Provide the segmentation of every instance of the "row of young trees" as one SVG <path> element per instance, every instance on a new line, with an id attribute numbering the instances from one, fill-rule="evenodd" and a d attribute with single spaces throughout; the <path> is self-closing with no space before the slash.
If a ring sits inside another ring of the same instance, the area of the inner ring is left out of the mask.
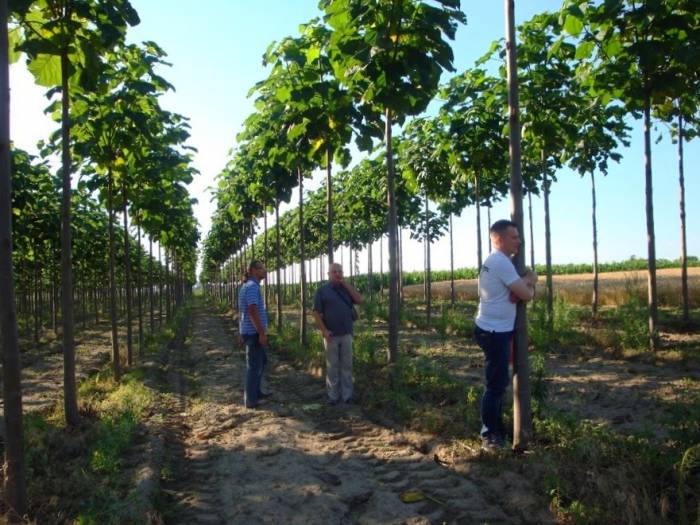
<path id="1" fill-rule="evenodd" d="M 0 91 L 2 123 L 0 146 L 3 187 L 0 220 L 2 239 L 2 332 L 5 424 L 5 498 L 11 519 L 24 514 L 26 507 L 23 458 L 22 411 L 17 322 L 13 275 L 18 283 L 18 303 L 23 316 L 31 315 L 35 336 L 41 328 L 48 305 L 52 324 L 60 324 L 64 363 L 64 412 L 68 426 L 79 422 L 75 369 L 74 337 L 77 301 L 84 321 L 89 311 L 97 317 L 106 301 L 111 324 L 114 377 L 120 379 L 122 353 L 118 335 L 118 297 L 124 309 L 127 364 L 133 364 L 133 324 L 137 317 L 139 349 L 143 350 L 144 310 L 147 301 L 151 330 L 156 300 L 161 311 L 164 297 L 168 314 L 190 289 L 195 279 L 197 225 L 186 186 L 195 174 L 186 142 L 189 135 L 186 118 L 162 109 L 158 97 L 172 86 L 155 71 L 166 55 L 153 41 L 137 45 L 125 43 L 127 28 L 139 22 L 138 15 L 127 0 L 2 0 L 0 11 Z M 60 125 L 60 129 L 40 145 L 40 160 L 18 150 L 10 151 L 8 64 L 23 56 L 38 85 L 47 88 L 48 111 Z M 60 154 L 60 167 L 55 175 L 46 159 Z M 158 262 L 153 255 L 153 242 L 158 245 Z M 148 236 L 148 254 L 142 246 Z M 166 261 L 161 264 L 161 249 Z"/>
<path id="2" fill-rule="evenodd" d="M 321 2 L 326 17 L 303 26 L 301 36 L 270 45 L 264 60 L 273 67 L 268 78 L 253 87 L 257 111 L 247 121 L 235 157 L 220 178 L 217 213 L 205 247 L 204 281 L 215 279 L 227 262 L 239 260 L 247 244 L 253 241 L 257 220 L 290 198 L 292 186 L 300 186 L 299 209 L 278 219 L 270 240 L 266 230 L 256 243 L 272 269 L 326 254 L 331 262 L 334 248 L 344 245 L 358 249 L 389 233 L 390 272 L 396 267 L 396 243 L 392 242 L 393 221 L 409 228 L 413 237 L 429 242 L 443 234 L 452 217 L 469 205 L 476 205 L 478 265 L 482 263 L 480 209 L 503 197 L 509 188 L 507 91 L 504 42 L 496 41 L 474 67 L 454 77 L 438 90 L 431 73 L 451 64 L 444 40 L 423 43 L 413 31 L 452 36 L 455 22 L 461 19 L 455 3 L 397 2 L 394 10 L 385 12 L 360 2 Z M 648 102 L 658 120 L 669 123 L 680 145 L 697 134 L 699 81 L 692 44 L 698 33 L 698 15 L 689 2 L 650 3 L 608 2 L 598 6 L 581 1 L 564 3 L 560 12 L 539 14 L 518 28 L 519 85 L 521 102 L 523 190 L 528 196 L 542 194 L 545 210 L 546 301 L 551 323 L 553 307 L 549 202 L 550 186 L 563 166 L 591 179 L 594 276 L 592 307 L 597 310 L 598 297 L 595 175 L 607 173 L 609 162 L 622 158 L 616 147 L 629 144 L 628 116 L 638 117 L 638 92 L 657 90 Z M 391 131 L 384 116 L 385 143 L 382 153 L 331 179 L 332 162 L 348 165 L 347 146 L 353 135 L 359 147 L 370 150 L 381 135 L 381 96 L 402 110 L 396 114 L 406 115 L 425 105 L 426 80 L 444 103 L 435 116 L 410 120 L 397 140 L 386 140 Z M 649 331 L 651 348 L 657 339 L 655 265 L 651 177 L 647 177 L 649 258 Z M 303 198 L 303 175 L 321 166 L 327 170 L 327 186 Z M 686 252 L 682 243 L 683 316 L 688 319 Z M 371 16 L 385 23 L 387 34 L 375 34 Z M 379 64 L 384 47 L 372 48 L 367 38 L 375 38 L 390 50 Z M 647 159 L 651 154 L 649 125 L 645 129 Z M 684 202 L 681 198 L 681 230 L 685 240 Z M 487 65 L 501 64 L 497 74 L 489 74 Z M 401 199 L 396 198 L 397 187 L 405 189 Z M 684 192 L 682 167 L 680 174 L 681 196 Z M 304 289 L 304 264 L 299 278 Z M 429 210 L 430 202 L 438 203 L 436 211 Z M 395 162 L 401 177 L 393 177 Z M 638 83 L 649 77 L 646 88 Z M 421 41 L 421 52 L 412 46 Z"/>

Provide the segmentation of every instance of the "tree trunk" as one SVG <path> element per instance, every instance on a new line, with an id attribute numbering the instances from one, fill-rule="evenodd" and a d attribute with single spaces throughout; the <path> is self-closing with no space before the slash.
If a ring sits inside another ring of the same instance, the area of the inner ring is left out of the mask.
<path id="1" fill-rule="evenodd" d="M 511 177 L 510 184 L 511 220 L 517 224 L 521 238 L 523 238 L 522 184 L 518 87 L 514 15 L 514 0 L 505 0 L 507 71 L 509 114 L 510 168 Z M 513 445 L 514 450 L 525 450 L 532 436 L 529 371 L 527 352 L 528 343 L 526 311 L 524 302 L 520 301 L 517 305 L 517 309 L 514 338 L 513 380 L 513 422 L 514 426 Z M 524 252 L 521 248 L 514 260 L 518 272 L 522 275 L 525 271 L 525 261 Z"/>
<path id="2" fill-rule="evenodd" d="M 392 114 L 390 108 L 385 109 L 385 139 L 387 166 L 388 233 L 389 267 L 390 277 L 389 294 L 388 358 L 391 363 L 398 361 L 399 293 L 398 242 L 398 231 L 397 208 L 395 196 L 395 176 L 393 156 L 392 131 Z"/>
<path id="3" fill-rule="evenodd" d="M 139 356 L 142 360 L 144 356 L 143 317 L 143 313 L 142 290 L 143 286 L 142 271 L 142 264 L 141 255 L 142 251 L 141 242 L 141 231 L 140 218 L 137 222 L 137 261 L 136 265 L 137 271 L 136 279 L 137 283 L 137 297 L 138 319 L 138 328 L 139 334 L 138 338 L 139 352 Z"/>
<path id="4" fill-rule="evenodd" d="M 114 223 L 115 219 L 114 215 L 113 194 L 113 180 L 111 170 L 108 173 L 108 203 L 107 201 L 108 212 L 109 261 L 110 314 L 111 332 L 111 337 L 113 368 L 113 372 L 115 381 L 119 381 L 121 376 L 121 369 L 119 345 L 117 327 L 116 281 L 115 274 L 115 242 Z"/>
<path id="5" fill-rule="evenodd" d="M 431 237 L 429 217 L 429 202 L 426 194 L 425 200 L 426 222 L 426 294 L 427 298 L 426 311 L 427 326 L 431 325 L 432 302 L 431 279 Z"/>
<path id="6" fill-rule="evenodd" d="M 326 192 L 327 196 L 326 203 L 327 221 L 326 225 L 327 231 L 327 247 L 329 271 L 330 269 L 330 265 L 334 263 L 333 256 L 333 249 L 334 245 L 333 234 L 333 217 L 332 194 L 332 153 L 330 145 L 329 145 L 326 152 L 327 154 L 327 165 Z"/>
<path id="7" fill-rule="evenodd" d="M 658 316 L 656 270 L 655 235 L 653 201 L 652 166 L 650 128 L 650 98 L 648 95 L 645 100 L 644 115 L 644 140 L 645 162 L 645 181 L 646 215 L 648 247 L 648 309 L 649 345 L 649 350 L 655 350 L 657 343 L 657 320 Z"/>
<path id="8" fill-rule="evenodd" d="M 276 225 L 275 223 L 276 233 L 275 245 L 276 255 L 276 267 L 277 295 L 277 330 L 278 334 L 281 333 L 282 323 L 282 298 L 280 286 L 281 286 L 281 278 L 280 274 L 281 260 L 280 231 L 279 218 L 279 199 L 276 199 L 275 203 Z"/>
<path id="9" fill-rule="evenodd" d="M 301 168 L 298 166 L 299 198 L 299 224 L 300 246 L 300 309 L 300 331 L 299 338 L 301 346 L 306 346 L 307 325 L 306 321 L 306 293 L 305 256 L 304 222 L 303 207 L 303 174 Z"/>
<path id="10" fill-rule="evenodd" d="M 530 250 L 530 257 L 531 267 L 532 271 L 535 271 L 535 262 L 534 239 L 534 228 L 532 210 L 532 205 L 531 192 L 528 192 L 528 212 L 529 216 Z"/>
<path id="11" fill-rule="evenodd" d="M 153 247 L 152 236 L 149 235 L 149 249 L 148 272 L 149 317 L 149 333 L 153 335 L 154 329 L 154 291 L 153 268 Z"/>
<path id="12" fill-rule="evenodd" d="M 373 261 L 372 246 L 372 242 L 368 242 L 368 260 L 367 289 L 369 301 L 372 302 L 373 296 Z"/>
<path id="13" fill-rule="evenodd" d="M 133 350 L 132 313 L 131 309 L 132 303 L 131 273 L 130 252 L 130 247 L 128 225 L 128 200 L 125 176 L 123 176 L 122 185 L 122 201 L 123 223 L 124 245 L 125 290 L 126 298 L 126 320 L 127 342 L 127 360 L 128 366 L 132 366 L 133 362 Z"/>
<path id="14" fill-rule="evenodd" d="M 476 212 L 477 246 L 477 270 L 480 271 L 483 263 L 482 244 L 481 222 L 480 205 L 480 197 L 479 174 L 477 173 L 475 177 L 475 200 Z"/>
<path id="15" fill-rule="evenodd" d="M 7 29 L 8 11 L 8 3 L 3 1 L 0 5 L 0 182 L 0 346 L 2 350 L 2 376 L 4 408 L 4 499 L 8 512 L 8 517 L 11 522 L 20 522 L 27 511 L 27 502 L 25 474 L 23 420 L 21 381 L 21 368 L 17 326 L 17 315 L 14 292 L 12 253 L 11 172 L 10 151 L 10 103 L 9 80 L 8 35 Z"/>
<path id="16" fill-rule="evenodd" d="M 681 233 L 681 271 L 682 293 L 682 300 L 683 322 L 689 324 L 689 300 L 688 281 L 687 258 L 686 225 L 685 196 L 684 171 L 684 165 L 683 142 L 684 138 L 683 131 L 683 116 L 679 113 L 678 120 L 678 127 L 679 131 L 678 138 L 678 155 L 679 177 L 679 200 Z"/>
<path id="17" fill-rule="evenodd" d="M 159 277 L 158 282 L 158 302 L 159 304 L 158 321 L 159 328 L 162 327 L 163 319 L 163 284 L 165 279 L 163 270 L 161 248 L 161 244 L 159 241 L 158 246 L 158 266 L 160 279 Z"/>
<path id="18" fill-rule="evenodd" d="M 70 66 L 67 47 L 61 54 L 62 98 L 62 117 L 61 121 L 62 141 L 62 194 L 61 217 L 61 261 L 62 277 L 61 281 L 62 289 L 62 333 L 64 364 L 64 407 L 66 423 L 70 426 L 76 426 L 79 421 L 75 372 L 74 323 L 73 286 L 71 247 L 71 183 L 72 161 L 71 156 L 69 75 Z"/>
<path id="19" fill-rule="evenodd" d="M 263 255 L 263 263 L 267 270 L 268 262 L 267 258 L 268 248 L 268 238 L 267 215 L 266 210 L 263 215 L 264 232 L 263 237 L 264 250 Z M 270 288 L 268 280 L 266 278 L 264 285 L 265 289 L 265 306 L 269 305 L 269 290 Z M 234 279 L 231 279 L 232 284 Z M 231 297 L 232 300 L 232 294 Z"/>
<path id="20" fill-rule="evenodd" d="M 598 252 L 597 229 L 596 206 L 596 192 L 594 171 L 591 171 L 592 210 L 593 245 L 593 282 L 592 305 L 592 314 L 595 316 L 598 310 L 599 292 Z"/>
<path id="21" fill-rule="evenodd" d="M 380 271 L 380 291 L 379 298 L 380 302 L 383 299 L 384 283 L 383 249 L 383 233 L 379 240 L 379 249 Z"/>
<path id="22" fill-rule="evenodd" d="M 550 186 L 550 181 L 547 175 L 546 169 L 543 169 L 543 176 L 544 211 L 545 227 L 546 286 L 546 315 L 547 329 L 551 335 L 553 328 L 553 287 L 552 272 L 551 249 L 551 237 L 550 214 L 549 200 Z M 545 154 L 543 150 L 541 156 L 542 163 L 544 167 Z"/>
<path id="23" fill-rule="evenodd" d="M 454 308 L 455 304 L 455 287 L 454 264 L 454 256 L 453 233 L 453 215 L 454 214 L 450 213 L 449 218 L 449 224 L 450 246 L 450 299 L 451 307 Z"/>
<path id="24" fill-rule="evenodd" d="M 490 235 L 491 219 L 491 215 L 490 211 L 491 209 L 491 205 L 489 204 L 487 208 L 487 220 L 489 231 L 489 235 L 487 235 L 488 243 L 488 250 L 490 254 L 492 250 L 491 238 Z"/>

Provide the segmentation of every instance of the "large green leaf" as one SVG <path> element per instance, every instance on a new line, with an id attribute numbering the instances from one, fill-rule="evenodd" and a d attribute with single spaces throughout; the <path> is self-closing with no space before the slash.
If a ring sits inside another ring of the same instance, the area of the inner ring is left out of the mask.
<path id="1" fill-rule="evenodd" d="M 573 36 L 577 37 L 582 31 L 584 26 L 583 22 L 580 18 L 570 14 L 566 16 L 565 21 L 563 27 L 565 31 Z"/>
<path id="2" fill-rule="evenodd" d="M 18 61 L 20 57 L 21 53 L 16 50 L 16 46 L 21 43 L 22 39 L 21 37 L 21 33 L 18 27 L 16 27 L 9 30 L 8 37 L 8 51 L 9 63 L 14 63 Z"/>
<path id="3" fill-rule="evenodd" d="M 41 54 L 29 62 L 27 67 L 34 77 L 37 84 L 44 87 L 52 87 L 61 85 L 61 66 L 60 57 L 56 55 Z"/>

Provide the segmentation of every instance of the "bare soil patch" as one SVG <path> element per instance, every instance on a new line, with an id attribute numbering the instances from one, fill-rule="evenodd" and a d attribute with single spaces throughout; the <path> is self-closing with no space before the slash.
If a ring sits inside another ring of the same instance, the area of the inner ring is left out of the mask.
<path id="1" fill-rule="evenodd" d="M 434 438 L 405 432 L 370 421 L 359 405 L 326 406 L 323 379 L 294 368 L 280 351 L 271 352 L 267 386 L 272 395 L 257 411 L 242 407 L 242 387 L 245 368 L 243 350 L 235 346 L 231 322 L 204 309 L 195 310 L 190 360 L 198 389 L 182 415 L 189 431 L 182 438 L 186 466 L 177 468 L 182 477 L 171 484 L 174 509 L 167 521 L 174 523 L 444 523 L 545 523 L 553 521 L 543 500 L 537 498 L 528 480 L 514 472 L 492 476 L 490 483 L 471 472 L 459 472 L 436 461 L 435 451 L 428 444 Z M 415 503 L 403 502 L 401 496 L 406 490 L 419 490 L 422 495 Z M 518 504 L 503 503 L 500 496 L 505 481 Z"/>

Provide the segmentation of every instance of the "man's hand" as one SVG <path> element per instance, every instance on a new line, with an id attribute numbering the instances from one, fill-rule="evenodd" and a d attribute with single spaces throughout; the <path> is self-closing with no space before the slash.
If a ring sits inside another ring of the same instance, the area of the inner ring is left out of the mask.
<path id="1" fill-rule="evenodd" d="M 527 282 L 533 286 L 537 283 L 538 279 L 538 275 L 532 270 L 528 270 L 523 279 Z"/>
<path id="2" fill-rule="evenodd" d="M 332 334 L 333 333 L 328 330 L 327 330 L 323 332 L 323 337 L 327 344 L 328 345 L 330 345 L 331 344 Z"/>
<path id="3" fill-rule="evenodd" d="M 260 334 L 259 333 L 258 339 L 259 337 L 259 343 L 261 346 L 268 347 L 268 338 L 266 334 L 264 333 Z"/>
<path id="4" fill-rule="evenodd" d="M 239 346 L 240 347 L 244 346 L 244 340 L 240 334 L 238 334 L 236 339 L 237 343 Z"/>
<path id="5" fill-rule="evenodd" d="M 518 296 L 512 291 L 510 291 L 509 296 L 509 301 L 512 303 L 516 303 L 520 300 Z"/>

